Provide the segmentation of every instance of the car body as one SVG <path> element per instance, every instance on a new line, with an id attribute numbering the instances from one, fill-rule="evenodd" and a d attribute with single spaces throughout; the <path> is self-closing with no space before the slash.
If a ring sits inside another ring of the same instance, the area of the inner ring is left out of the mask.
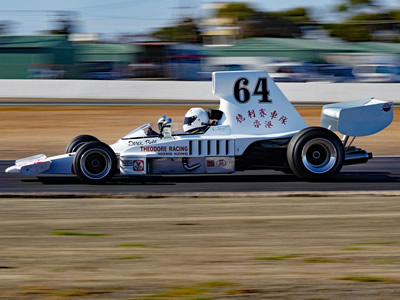
<path id="1" fill-rule="evenodd" d="M 94 137 L 86 135 L 78 136 L 69 143 L 64 154 L 48 158 L 43 154 L 15 161 L 15 165 L 8 168 L 5 172 L 42 176 L 48 174 L 74 174 L 87 183 L 101 183 L 109 180 L 114 176 L 144 176 L 151 174 L 221 174 L 252 169 L 272 169 L 294 174 L 300 178 L 311 180 L 332 177 L 339 173 L 343 165 L 368 162 L 372 154 L 347 144 L 350 137 L 371 135 L 383 129 L 390 124 L 393 118 L 393 103 L 372 99 L 325 105 L 322 110 L 321 127 L 309 127 L 268 74 L 262 71 L 213 72 L 213 94 L 220 96 L 220 105 L 218 110 L 209 110 L 209 117 L 212 122 L 205 122 L 203 130 L 195 132 L 171 132 L 171 120 L 160 118 L 158 132 L 152 129 L 150 124 L 144 124 L 126 135 L 111 145 L 106 145 Z M 332 130 L 345 134 L 342 141 Z"/>

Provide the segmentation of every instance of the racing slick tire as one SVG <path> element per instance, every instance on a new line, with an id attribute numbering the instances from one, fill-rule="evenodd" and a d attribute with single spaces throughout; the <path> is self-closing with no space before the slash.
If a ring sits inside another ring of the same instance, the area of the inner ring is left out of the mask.
<path id="1" fill-rule="evenodd" d="M 293 175 L 293 171 L 289 168 L 284 168 L 286 169 L 279 169 L 279 171 L 283 172 L 285 174 L 289 175 Z"/>
<path id="2" fill-rule="evenodd" d="M 111 179 L 116 172 L 117 164 L 117 158 L 114 152 L 107 144 L 97 141 L 89 142 L 81 146 L 75 154 L 73 162 L 73 168 L 76 175 L 80 180 L 92 184 L 103 183 Z"/>
<path id="3" fill-rule="evenodd" d="M 77 136 L 70 141 L 66 148 L 65 153 L 70 153 L 75 152 L 77 151 L 79 147 L 88 142 L 96 141 L 100 141 L 95 137 L 90 135 L 81 135 Z"/>
<path id="4" fill-rule="evenodd" d="M 313 180 L 334 177 L 339 173 L 342 167 L 344 159 L 344 148 L 342 143 L 336 134 L 329 130 L 321 127 L 309 127 L 300 131 L 293 136 L 288 145 L 287 152 L 287 157 L 290 168 L 296 176 L 300 178 Z"/>

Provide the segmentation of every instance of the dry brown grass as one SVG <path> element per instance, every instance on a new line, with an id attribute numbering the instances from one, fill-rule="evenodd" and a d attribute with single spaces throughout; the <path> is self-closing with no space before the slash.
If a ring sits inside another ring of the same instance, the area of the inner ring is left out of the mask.
<path id="1" fill-rule="evenodd" d="M 0 266 L 0 299 L 52 300 L 57 299 L 144 299 L 182 300 L 191 299 L 240 299 L 259 300 L 264 299 L 299 300 L 322 299 L 328 300 L 345 299 L 398 299 L 400 294 L 400 257 L 398 225 L 400 216 L 400 197 L 268 197 L 241 198 L 193 198 L 185 197 L 108 199 L 1 199 L 0 212 Z M 348 251 L 344 248 L 363 244 L 363 251 Z M 177 225 L 189 220 L 197 224 L 188 226 Z M 74 232 L 78 234 L 53 235 L 60 231 Z M 104 233 L 101 237 L 77 233 Z"/>

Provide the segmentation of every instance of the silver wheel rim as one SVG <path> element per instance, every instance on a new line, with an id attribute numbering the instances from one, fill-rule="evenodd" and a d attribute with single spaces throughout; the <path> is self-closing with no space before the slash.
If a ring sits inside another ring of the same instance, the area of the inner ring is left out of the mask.
<path id="1" fill-rule="evenodd" d="M 106 177 L 109 173 L 111 169 L 112 165 L 112 161 L 110 156 L 105 150 L 101 149 L 89 149 L 81 156 L 80 161 L 80 168 L 83 174 L 88 178 L 94 180 L 100 180 Z"/>
<path id="2" fill-rule="evenodd" d="M 322 138 L 316 138 L 307 142 L 304 146 L 301 155 L 302 161 L 307 170 L 313 173 L 318 174 L 322 174 L 327 172 L 331 170 L 334 166 L 337 160 L 337 152 L 335 146 L 329 140 Z"/>

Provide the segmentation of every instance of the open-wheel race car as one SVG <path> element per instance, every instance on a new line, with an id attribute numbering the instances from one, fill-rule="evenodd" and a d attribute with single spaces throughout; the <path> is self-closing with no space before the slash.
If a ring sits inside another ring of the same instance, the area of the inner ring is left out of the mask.
<path id="1" fill-rule="evenodd" d="M 183 131 L 173 132 L 171 128 L 171 119 L 161 117 L 155 130 L 150 124 L 145 124 L 132 131 L 112 145 L 108 145 L 89 135 L 82 135 L 75 138 L 69 143 L 64 154 L 48 157 L 42 154 L 18 160 L 5 172 L 42 176 L 46 174 L 74 174 L 81 180 L 88 183 L 103 183 L 118 175 L 133 176 L 152 174 L 218 174 L 257 169 L 272 169 L 294 174 L 298 177 L 309 180 L 333 177 L 339 173 L 343 165 L 366 163 L 373 155 L 352 145 L 355 137 L 375 134 L 389 125 L 393 118 L 393 103 L 374 99 L 352 101 L 325 105 L 322 110 L 321 127 L 309 127 L 268 74 L 260 71 L 239 71 L 237 72 L 215 72 L 212 77 L 213 93 L 220 97 L 219 109 L 191 108 L 185 116 Z M 334 131 L 344 134 L 341 140 Z"/>

